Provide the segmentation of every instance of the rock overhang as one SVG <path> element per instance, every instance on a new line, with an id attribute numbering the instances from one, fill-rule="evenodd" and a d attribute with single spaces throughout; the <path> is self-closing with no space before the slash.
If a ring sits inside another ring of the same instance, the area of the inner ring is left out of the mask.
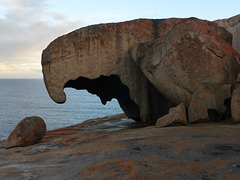
<path id="1" fill-rule="evenodd" d="M 54 41 L 43 51 L 42 60 L 44 79 L 47 88 L 50 95 L 54 101 L 62 103 L 66 101 L 66 96 L 63 90 L 66 86 L 72 87 L 69 82 L 77 81 L 81 78 L 85 78 L 94 81 L 101 77 L 110 77 L 114 76 L 118 77 L 122 84 L 129 88 L 129 98 L 136 106 L 138 110 L 133 114 L 136 119 L 140 119 L 145 122 L 154 122 L 161 116 L 167 113 L 169 108 L 183 101 L 180 96 L 176 96 L 179 101 L 174 101 L 168 94 L 171 88 L 166 88 L 161 90 L 153 79 L 157 81 L 157 76 L 152 77 L 145 73 L 143 67 L 139 63 L 146 59 L 147 53 L 153 54 L 161 50 L 153 50 L 152 46 L 156 46 L 156 42 L 164 40 L 168 43 L 169 39 L 165 38 L 171 34 L 185 31 L 178 28 L 180 26 L 192 28 L 199 26 L 200 36 L 202 31 L 207 34 L 207 39 L 215 38 L 226 46 L 231 54 L 235 53 L 231 46 L 226 44 L 231 43 L 232 35 L 223 28 L 219 27 L 214 23 L 193 18 L 182 19 L 175 18 L 161 20 L 142 19 L 118 23 L 103 24 L 85 27 L 72 32 L 59 38 Z M 233 69 L 232 78 L 229 83 L 233 83 L 238 70 L 238 66 L 235 62 L 226 66 L 228 72 Z M 177 84 L 181 89 L 189 91 L 189 95 L 185 94 L 189 103 L 193 92 L 183 84 Z M 103 104 L 112 98 L 101 97 Z M 212 52 L 218 55 L 218 49 L 215 48 Z M 153 101 L 153 99 L 158 99 L 160 102 Z M 173 29 L 178 29 L 178 31 L 173 32 Z M 220 83 L 228 83 L 229 80 Z M 152 62 L 156 61 L 156 58 L 149 58 L 154 59 Z M 152 67 L 156 67 L 153 62 Z M 234 70 L 233 66 L 237 67 Z M 190 105 L 187 102 L 187 107 Z M 186 32 L 190 32 L 188 29 Z"/>
<path id="2" fill-rule="evenodd" d="M 120 78 L 116 75 L 106 76 L 101 75 L 101 76 L 95 79 L 89 79 L 84 77 L 80 77 L 75 80 L 70 80 L 65 84 L 64 88 L 70 87 L 79 90 L 86 89 L 89 93 L 97 95 L 100 99 L 103 105 L 105 105 L 109 100 L 110 102 L 113 98 L 117 99 L 118 103 L 125 113 L 126 113 L 133 119 L 137 121 L 139 121 L 139 108 L 131 99 L 129 93 L 129 88 L 121 82 Z"/>

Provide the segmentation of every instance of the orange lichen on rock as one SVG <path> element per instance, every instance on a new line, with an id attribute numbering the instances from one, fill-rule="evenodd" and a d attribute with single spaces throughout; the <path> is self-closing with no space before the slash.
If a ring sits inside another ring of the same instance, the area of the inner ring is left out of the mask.
<path id="1" fill-rule="evenodd" d="M 48 131 L 44 139 L 37 144 L 25 147 L 19 147 L 8 149 L 4 148 L 5 141 L 0 141 L 0 179 L 29 179 L 33 178 L 50 179 L 124 179 L 173 179 L 177 178 L 184 179 L 194 179 L 204 177 L 208 177 L 208 179 L 220 179 L 225 176 L 228 179 L 233 179 L 239 177 L 240 159 L 239 155 L 240 151 L 239 136 L 240 124 L 236 125 L 226 122 L 220 125 L 212 123 L 170 127 L 160 129 L 153 126 L 148 127 L 134 126 L 136 122 L 126 119 L 122 119 L 121 116 L 115 116 L 95 119 L 76 125 L 56 130 Z M 121 125 L 126 120 L 124 129 L 116 129 L 116 125 Z"/>
<path id="2" fill-rule="evenodd" d="M 126 179 L 130 179 L 134 178 L 135 174 L 136 174 L 137 170 L 134 166 L 132 162 L 124 161 L 120 161 L 120 160 L 118 161 L 106 161 L 102 163 L 103 164 L 97 166 L 89 167 L 79 172 L 79 178 L 89 178 L 98 176 L 99 177 L 106 176 L 109 178 L 114 178 L 112 179 L 119 177 L 119 174 L 121 174 L 122 178 Z"/>

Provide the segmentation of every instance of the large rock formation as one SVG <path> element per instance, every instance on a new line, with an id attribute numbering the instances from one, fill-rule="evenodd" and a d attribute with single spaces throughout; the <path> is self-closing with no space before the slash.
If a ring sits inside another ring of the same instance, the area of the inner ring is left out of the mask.
<path id="1" fill-rule="evenodd" d="M 163 23 L 162 20 L 145 20 L 136 20 L 122 23 L 110 24 L 103 24 L 82 28 L 61 37 L 52 42 L 43 52 L 42 57 L 42 64 L 45 84 L 49 93 L 53 100 L 59 103 L 65 102 L 66 96 L 63 90 L 66 87 L 73 87 L 77 89 L 86 89 L 90 92 L 98 95 L 103 103 L 109 101 L 113 98 L 117 99 L 121 107 L 128 117 L 146 122 L 155 122 L 157 118 L 167 113 L 169 108 L 171 107 L 171 103 L 156 90 L 154 86 L 150 83 L 132 60 L 129 53 L 129 49 L 139 43 L 153 40 L 158 37 L 162 28 L 167 28 L 180 20 L 178 19 Z"/>
<path id="2" fill-rule="evenodd" d="M 235 48 L 240 54 L 240 15 L 236 15 L 236 16 L 226 19 L 216 20 L 215 22 L 220 26 L 225 28 L 230 32 L 232 33 L 233 37 L 233 41 L 232 45 L 234 49 Z"/>
<path id="3" fill-rule="evenodd" d="M 63 90 L 66 87 L 72 87 L 78 89 L 87 89 L 90 93 L 97 94 L 100 98 L 103 104 L 109 101 L 113 98 L 117 99 L 122 109 L 128 117 L 148 123 L 152 123 L 168 112 L 169 108 L 183 102 L 188 107 L 190 103 L 192 95 L 202 80 L 209 80 L 221 84 L 234 84 L 239 70 L 239 66 L 237 61 L 238 55 L 234 49 L 230 46 L 232 36 L 229 32 L 213 23 L 208 21 L 203 21 L 195 18 L 183 19 L 175 19 L 158 20 L 142 19 L 119 23 L 94 25 L 79 29 L 56 39 L 43 51 L 42 58 L 42 64 L 45 84 L 50 95 L 53 100 L 59 103 L 65 102 L 66 96 Z"/>

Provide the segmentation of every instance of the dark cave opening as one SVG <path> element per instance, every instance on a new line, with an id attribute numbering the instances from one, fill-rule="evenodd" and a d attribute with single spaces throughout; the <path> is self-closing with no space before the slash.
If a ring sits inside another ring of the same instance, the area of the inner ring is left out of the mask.
<path id="1" fill-rule="evenodd" d="M 129 88 L 121 82 L 120 77 L 116 75 L 106 76 L 102 76 L 102 75 L 98 78 L 94 79 L 90 79 L 82 77 L 80 77 L 75 80 L 71 80 L 66 83 L 64 87 L 65 88 L 69 87 L 74 88 L 78 90 L 81 90 L 86 89 L 89 93 L 94 94 L 96 94 L 101 100 L 102 104 L 106 105 L 107 101 L 111 101 L 114 97 L 117 99 L 120 106 L 124 112 L 128 117 L 133 119 L 137 121 L 140 121 L 140 111 L 138 106 L 130 99 L 129 92 Z"/>

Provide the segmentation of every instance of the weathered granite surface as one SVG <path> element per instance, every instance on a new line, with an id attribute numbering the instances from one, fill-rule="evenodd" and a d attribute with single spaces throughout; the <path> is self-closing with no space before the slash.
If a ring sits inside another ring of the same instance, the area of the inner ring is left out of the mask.
<path id="1" fill-rule="evenodd" d="M 129 49 L 138 43 L 152 40 L 159 36 L 160 26 L 162 20 L 140 19 L 136 20 L 117 23 L 102 24 L 84 27 L 58 38 L 49 44 L 42 54 L 42 65 L 45 85 L 52 99 L 58 103 L 62 103 L 66 101 L 66 96 L 63 90 L 66 86 L 78 89 L 85 89 L 89 92 L 98 95 L 103 104 L 115 97 L 124 112 L 128 117 L 136 120 L 150 123 L 154 123 L 157 118 L 167 113 L 169 108 L 171 107 L 171 103 L 163 96 L 156 89 L 147 79 L 131 59 Z M 177 23 L 178 19 L 174 19 L 171 21 L 164 23 L 164 27 Z"/>
<path id="2" fill-rule="evenodd" d="M 128 119 L 123 114 L 118 116 L 101 118 L 92 120 L 76 125 L 47 132 L 43 140 L 37 144 L 26 147 L 18 147 L 6 150 L 4 147 L 5 141 L 0 141 L 0 179 L 16 180 L 17 179 L 105 179 L 201 179 L 240 179 L 240 124 L 234 124 L 227 122 L 218 123 L 198 124 L 193 125 L 162 128 L 155 128 L 154 126 L 144 127 L 140 124 Z"/>
<path id="3" fill-rule="evenodd" d="M 231 45 L 233 35 L 215 23 L 195 18 L 171 18 L 169 19 L 140 19 L 117 23 L 100 24 L 81 28 L 58 38 L 49 44 L 42 54 L 42 65 L 45 85 L 52 99 L 59 103 L 63 103 L 67 100 L 63 89 L 67 87 L 71 87 L 79 90 L 86 89 L 90 92 L 99 96 L 103 104 L 112 99 L 116 98 L 124 112 L 128 117 L 133 119 L 151 124 L 155 123 L 158 118 L 166 114 L 171 107 L 183 103 L 188 107 L 190 103 L 192 95 L 200 83 L 207 80 L 222 84 L 235 84 L 237 76 L 240 70 L 240 66 L 238 62 L 240 56 Z"/>

